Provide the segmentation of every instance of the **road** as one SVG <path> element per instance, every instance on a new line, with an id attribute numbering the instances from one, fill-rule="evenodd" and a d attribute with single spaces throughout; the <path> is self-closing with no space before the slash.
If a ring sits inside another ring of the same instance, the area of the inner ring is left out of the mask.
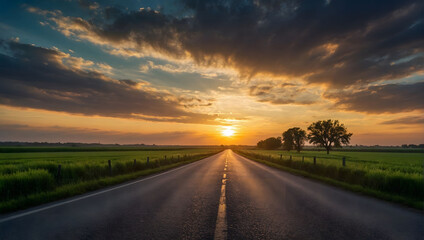
<path id="1" fill-rule="evenodd" d="M 424 235 L 424 214 L 420 212 L 375 199 L 359 195 L 271 168 L 242 157 L 229 150 L 208 158 L 162 173 L 80 196 L 7 215 L 0 216 L 0 239 L 237 239 L 421 239 Z"/>

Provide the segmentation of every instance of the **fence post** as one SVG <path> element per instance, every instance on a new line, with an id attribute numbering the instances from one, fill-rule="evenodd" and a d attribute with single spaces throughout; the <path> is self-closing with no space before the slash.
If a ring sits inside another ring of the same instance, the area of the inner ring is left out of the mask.
<path id="1" fill-rule="evenodd" d="M 61 166 L 59 163 L 57 173 L 57 180 L 59 180 L 61 176 Z"/>
<path id="2" fill-rule="evenodd" d="M 314 165 L 316 165 L 316 157 L 315 155 L 313 159 Z"/>
<path id="3" fill-rule="evenodd" d="M 133 165 L 135 168 L 136 164 L 136 159 L 134 159 Z"/>
<path id="4" fill-rule="evenodd" d="M 342 162 L 343 162 L 343 166 L 346 166 L 346 161 L 345 163 L 346 157 L 343 157 Z"/>
<path id="5" fill-rule="evenodd" d="M 302 156 L 302 164 L 304 161 L 304 156 Z"/>
<path id="6" fill-rule="evenodd" d="M 290 161 L 292 161 L 292 155 L 290 155 Z"/>
<path id="7" fill-rule="evenodd" d="M 112 174 L 111 161 L 112 160 L 108 160 L 108 164 L 109 172 L 110 176 Z"/>
<path id="8" fill-rule="evenodd" d="M 166 154 L 164 157 L 164 160 L 168 159 L 167 158 Z"/>
<path id="9" fill-rule="evenodd" d="M 282 154 L 280 154 L 280 160 L 282 160 Z"/>
<path id="10" fill-rule="evenodd" d="M 149 164 L 149 157 L 147 157 L 147 164 Z"/>
<path id="11" fill-rule="evenodd" d="M 178 155 L 178 162 L 180 159 L 180 155 Z"/>

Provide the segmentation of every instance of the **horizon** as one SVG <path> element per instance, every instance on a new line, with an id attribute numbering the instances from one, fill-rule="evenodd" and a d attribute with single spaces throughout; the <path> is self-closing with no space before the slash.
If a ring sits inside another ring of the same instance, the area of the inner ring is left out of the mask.
<path id="1" fill-rule="evenodd" d="M 5 1 L 0 4 L 0 130 L 0 142 L 58 142 L 115 144 L 178 145 L 195 146 L 243 145 L 252 146 L 262 139 L 280 136 L 288 128 L 299 127 L 305 130 L 315 121 L 337 118 L 353 135 L 349 145 L 379 146 L 395 146 L 424 143 L 424 43 L 423 39 L 424 19 L 421 13 L 424 3 L 416 1 L 377 3 L 323 0 L 275 3 L 256 1 L 174 1 L 166 0 L 148 1 L 126 0 L 121 2 L 80 0 L 51 2 L 52 1 Z"/>
<path id="2" fill-rule="evenodd" d="M 150 146 L 157 147 L 214 147 L 229 146 L 252 147 L 257 147 L 256 144 L 249 145 L 235 144 L 226 145 L 220 144 L 203 145 L 177 144 L 174 145 L 170 144 L 161 144 L 129 143 L 106 143 L 84 142 L 31 142 L 9 141 L 0 141 L 0 146 L 9 146 L 13 147 L 16 146 L 35 145 L 56 145 L 54 144 L 63 145 L 75 144 L 86 145 L 102 145 L 109 146 L 107 145 L 128 146 L 143 146 L 152 147 Z M 423 148 L 424 143 L 419 144 L 415 144 L 403 143 L 405 144 L 397 145 L 361 145 L 357 144 L 353 145 L 351 144 L 340 147 L 334 147 L 333 151 L 334 150 L 340 149 L 344 147 L 352 148 L 361 147 L 373 148 L 374 147 L 378 148 L 381 147 L 386 148 L 384 147 L 393 148 Z M 317 144 L 311 144 L 307 143 L 302 146 L 308 148 L 316 148 L 325 149 Z M 283 149 L 281 146 L 279 149 Z"/>

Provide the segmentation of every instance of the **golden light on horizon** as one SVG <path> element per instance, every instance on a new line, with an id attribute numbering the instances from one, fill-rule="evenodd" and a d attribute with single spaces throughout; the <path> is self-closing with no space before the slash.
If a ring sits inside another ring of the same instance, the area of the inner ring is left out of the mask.
<path id="1" fill-rule="evenodd" d="M 225 126 L 223 130 L 221 132 L 222 136 L 226 137 L 230 137 L 234 135 L 235 133 L 234 127 L 230 126 Z"/>

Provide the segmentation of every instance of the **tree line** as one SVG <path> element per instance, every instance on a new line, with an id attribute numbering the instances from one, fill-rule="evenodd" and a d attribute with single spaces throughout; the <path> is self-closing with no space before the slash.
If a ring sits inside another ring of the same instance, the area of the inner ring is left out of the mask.
<path id="1" fill-rule="evenodd" d="M 257 148 L 268 149 L 277 149 L 281 147 L 286 150 L 296 150 L 299 152 L 302 150 L 304 145 L 307 140 L 311 143 L 325 148 L 328 154 L 333 147 L 340 147 L 344 144 L 347 145 L 350 141 L 350 139 L 353 134 L 348 132 L 346 127 L 337 120 L 323 120 L 312 123 L 307 129 L 308 133 L 304 130 L 298 127 L 290 128 L 283 133 L 282 132 L 282 137 L 272 137 L 262 140 L 257 143 Z"/>

